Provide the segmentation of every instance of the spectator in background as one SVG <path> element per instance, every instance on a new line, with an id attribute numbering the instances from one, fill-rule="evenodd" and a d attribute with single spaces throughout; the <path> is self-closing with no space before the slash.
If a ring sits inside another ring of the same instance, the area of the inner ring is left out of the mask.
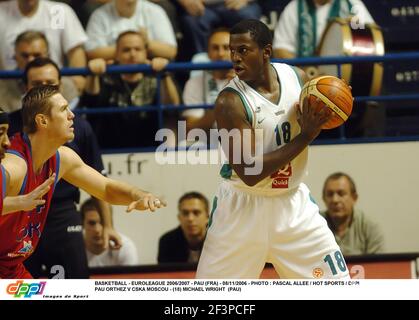
<path id="1" fill-rule="evenodd" d="M 178 219 L 180 224 L 177 228 L 162 235 L 159 241 L 158 263 L 198 263 L 206 233 L 206 230 L 209 218 L 209 206 L 207 198 L 199 192 L 190 192 L 185 194 L 179 199 L 178 206 Z"/>
<path id="2" fill-rule="evenodd" d="M 104 4 L 114 1 L 112 0 L 73 0 L 72 5 L 78 16 L 83 26 L 86 27 L 91 14 L 98 8 Z M 177 33 L 180 32 L 179 24 L 177 20 L 177 16 L 176 9 L 174 5 L 171 0 L 152 0 L 150 1 L 158 5 L 163 8 L 167 15 L 171 23 L 173 28 L 177 37 Z"/>
<path id="3" fill-rule="evenodd" d="M 364 4 L 359 0 L 292 0 L 285 8 L 280 16 L 274 32 L 274 38 L 273 45 L 275 58 L 291 59 L 297 57 L 304 57 L 313 56 L 327 25 L 328 20 L 338 17 L 345 18 L 356 15 L 361 23 L 372 23 L 374 21 Z"/>
<path id="4" fill-rule="evenodd" d="M 44 33 L 49 43 L 49 54 L 53 60 L 57 63 L 60 68 L 65 65 L 66 60 L 69 67 L 86 67 L 86 59 L 83 45 L 87 37 L 77 17 L 72 9 L 66 4 L 58 2 L 45 0 L 12 0 L 0 3 L 0 68 L 9 70 L 16 68 L 16 62 L 14 58 L 14 49 L 15 41 L 18 35 L 25 31 L 32 30 L 40 31 Z M 84 87 L 84 76 L 73 76 L 72 78 L 80 93 Z"/>
<path id="5" fill-rule="evenodd" d="M 299 57 L 305 57 L 314 56 L 322 36 L 329 20 L 337 17 L 346 18 L 356 16 L 356 22 L 365 24 L 374 22 L 374 20 L 361 0 L 292 0 L 285 8 L 280 17 L 275 29 L 273 45 L 275 58 L 289 59 Z M 385 123 L 385 109 L 379 104 L 373 101 L 363 103 L 356 103 L 353 109 L 350 119 L 345 125 L 345 133 L 347 137 L 372 136 L 379 136 L 384 133 Z M 325 138 L 336 138 L 340 136 L 339 129 L 333 130 L 324 130 L 319 136 L 320 139 Z M 319 74 L 317 67 L 309 66 L 304 66 L 303 68 L 311 78 Z M 354 96 L 358 93 L 354 91 Z"/>
<path id="6" fill-rule="evenodd" d="M 235 76 L 234 69 L 225 69 L 223 70 L 204 71 L 192 75 L 186 83 L 183 93 L 183 100 L 186 105 L 213 104 L 222 88 L 226 85 L 229 80 Z M 213 31 L 209 37 L 208 42 L 208 57 L 212 62 L 219 61 L 230 61 L 229 38 L 230 37 L 229 30 L 225 28 L 218 28 Z M 186 121 L 188 131 L 195 128 L 200 128 L 209 131 L 213 126 L 215 122 L 214 114 L 212 109 L 190 109 L 184 111 L 182 114 Z"/>
<path id="7" fill-rule="evenodd" d="M 25 266 L 34 277 L 44 276 L 43 267 L 49 272 L 53 266 L 59 265 L 64 267 L 64 278 L 88 278 L 87 260 L 84 248 L 81 219 L 75 204 L 79 203 L 80 193 L 79 189 L 63 180 L 57 183 L 51 202 L 50 211 L 43 231 L 44 235 L 40 240 L 39 244 L 35 251 L 25 262 Z M 79 116 L 75 116 L 73 120 L 75 137 L 72 141 L 65 144 L 77 153 L 85 163 L 102 173 L 104 169 L 96 137 L 88 122 Z M 57 65 L 50 59 L 46 57 L 40 57 L 28 63 L 24 73 L 24 85 L 27 90 L 39 85 L 62 85 L 60 71 Z M 114 230 L 111 222 L 109 205 L 101 200 L 97 200 L 102 209 L 105 220 L 105 240 L 108 244 L 110 237 L 118 248 L 121 242 L 119 236 Z M 55 276 L 50 272 L 49 276 Z M 22 130 L 21 126 L 18 131 Z"/>
<path id="8" fill-rule="evenodd" d="M 171 24 L 164 10 L 159 6 L 144 0 L 115 0 L 102 6 L 93 12 L 89 20 L 87 28 L 87 32 L 89 39 L 86 45 L 87 54 L 90 59 L 98 58 L 102 58 L 106 60 L 113 60 L 116 53 L 116 41 L 119 35 L 128 30 L 134 30 L 142 33 L 144 37 L 145 45 L 148 57 L 162 57 L 170 60 L 175 58 L 177 51 L 177 45 L 175 35 Z"/>
<path id="9" fill-rule="evenodd" d="M 176 8 L 172 1 L 173 0 L 148 0 L 158 5 L 163 8 L 169 19 L 174 30 L 174 32 L 177 39 L 180 35 L 180 28 L 177 16 Z"/>
<path id="10" fill-rule="evenodd" d="M 336 240 L 344 255 L 354 255 L 379 253 L 383 251 L 384 245 L 383 235 L 378 225 L 367 217 L 363 211 L 354 208 L 358 197 L 355 184 L 352 178 L 348 175 L 342 172 L 338 172 L 330 175 L 326 180 L 323 187 L 323 200 L 326 204 L 327 210 L 320 213 L 325 217 L 330 228 L 334 234 Z"/>
<path id="11" fill-rule="evenodd" d="M 179 97 L 177 89 L 169 74 L 164 74 L 161 84 L 161 91 L 157 93 L 157 80 L 155 75 L 138 73 L 102 75 L 106 70 L 105 60 L 101 59 L 89 60 L 89 68 L 94 75 L 87 78 L 85 94 L 82 98 L 81 105 L 88 107 L 119 107 L 152 105 L 157 102 L 157 94 L 160 94 L 162 102 L 168 104 L 179 104 Z M 155 145 L 155 133 L 158 128 L 157 112 L 143 112 L 93 116 L 88 117 L 99 139 L 99 145 L 103 148 L 114 148 L 148 146 Z M 114 58 L 118 64 L 142 64 L 149 63 L 155 71 L 160 71 L 170 62 L 164 58 L 153 58 L 150 62 L 147 58 L 146 45 L 142 34 L 135 31 L 127 31 L 119 35 L 116 44 L 116 54 Z"/>
<path id="12" fill-rule="evenodd" d="M 15 43 L 15 52 L 14 56 L 16 61 L 17 69 L 23 71 L 30 62 L 37 58 L 48 57 L 49 53 L 49 47 L 48 42 L 45 36 L 42 32 L 34 31 L 25 31 L 17 36 Z M 12 135 L 21 129 L 22 125 L 21 112 L 21 101 L 22 97 L 26 91 L 26 85 L 22 79 L 0 79 L 0 94 L 6 110 L 9 114 L 10 120 L 9 135 Z M 78 102 L 78 91 L 73 81 L 68 77 L 63 77 L 61 80 L 61 90 L 64 96 L 70 103 L 77 104 Z"/>
<path id="13" fill-rule="evenodd" d="M 207 48 L 208 39 L 213 29 L 222 26 L 230 27 L 244 19 L 259 19 L 261 15 L 261 9 L 257 2 L 252 0 L 177 0 L 178 5 L 184 10 L 181 18 L 186 39 L 192 39 L 193 53 L 206 52 Z"/>
<path id="14" fill-rule="evenodd" d="M 126 236 L 120 233 L 121 239 L 121 246 L 119 250 L 113 250 L 105 246 L 104 236 L 103 213 L 96 199 L 91 198 L 82 203 L 80 210 L 83 222 L 84 238 L 88 263 L 89 267 L 121 266 L 134 265 L 138 265 L 139 263 L 137 250 L 133 241 Z"/>

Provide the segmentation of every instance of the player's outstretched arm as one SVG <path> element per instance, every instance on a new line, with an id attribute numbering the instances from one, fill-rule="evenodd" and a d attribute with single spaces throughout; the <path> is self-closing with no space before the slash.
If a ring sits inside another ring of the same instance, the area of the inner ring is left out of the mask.
<path id="1" fill-rule="evenodd" d="M 6 197 L 3 202 L 3 209 L 1 214 L 4 215 L 9 214 L 14 212 L 27 211 L 32 210 L 38 206 L 45 204 L 45 200 L 41 198 L 47 193 L 50 189 L 55 180 L 55 174 L 46 180 L 46 181 L 31 192 L 25 195 L 20 196 L 16 196 Z"/>
<path id="2" fill-rule="evenodd" d="M 66 147 L 59 148 L 61 163 L 60 176 L 68 182 L 82 189 L 93 196 L 114 205 L 128 205 L 127 212 L 134 210 L 149 210 L 153 211 L 166 205 L 165 202 L 154 195 L 124 182 L 118 181 L 105 177 L 82 161 L 80 157 L 72 150 Z"/>
<path id="3" fill-rule="evenodd" d="M 298 105 L 295 106 L 301 128 L 301 132 L 292 140 L 277 150 L 264 154 L 259 154 L 255 151 L 256 145 L 262 145 L 264 142 L 256 142 L 256 135 L 255 130 L 249 122 L 247 118 L 243 104 L 240 98 L 236 93 L 229 91 L 223 91 L 219 96 L 215 104 L 215 114 L 218 128 L 220 132 L 224 129 L 231 133 L 228 144 L 221 138 L 222 146 L 224 153 L 228 156 L 229 163 L 243 182 L 250 186 L 253 186 L 265 178 L 286 165 L 305 149 L 308 145 L 321 131 L 321 126 L 329 120 L 331 116 L 330 112 L 324 108 L 319 112 L 315 112 L 316 107 L 309 107 L 306 100 L 301 112 Z M 261 168 L 259 171 L 249 169 Z M 239 147 L 237 144 L 237 139 L 239 142 Z"/>

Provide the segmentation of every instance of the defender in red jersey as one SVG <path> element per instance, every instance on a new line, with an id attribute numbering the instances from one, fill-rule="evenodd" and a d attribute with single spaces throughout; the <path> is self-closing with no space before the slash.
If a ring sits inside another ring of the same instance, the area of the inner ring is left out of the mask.
<path id="1" fill-rule="evenodd" d="M 53 181 L 52 179 L 48 179 L 47 181 L 30 193 L 25 195 L 14 197 L 6 197 L 6 189 L 8 181 L 8 174 L 2 165 L 0 165 L 0 215 L 18 211 L 21 210 L 29 210 L 39 205 L 43 205 L 45 201 L 41 198 L 48 190 L 50 185 Z M 0 162 L 5 156 L 5 152 L 10 146 L 10 142 L 8 138 L 9 120 L 8 114 L 0 108 Z"/>
<path id="2" fill-rule="evenodd" d="M 8 172 L 13 172 L 8 189 L 8 194 L 15 195 L 32 191 L 55 173 L 57 178 L 54 184 L 62 178 L 68 182 L 84 190 L 95 197 L 116 205 L 128 205 L 127 211 L 138 210 L 154 210 L 166 204 L 152 194 L 125 183 L 113 180 L 105 177 L 92 168 L 86 165 L 74 151 L 61 145 L 74 138 L 73 125 L 74 115 L 69 108 L 68 103 L 60 93 L 57 87 L 46 85 L 32 88 L 23 98 L 22 109 L 24 132 L 13 137 L 10 150 L 6 156 L 4 166 Z M 27 278 L 32 276 L 24 269 L 23 262 L 34 250 L 42 233 L 54 188 L 53 186 L 43 197 L 45 204 L 33 210 L 0 217 L 0 278 Z"/>

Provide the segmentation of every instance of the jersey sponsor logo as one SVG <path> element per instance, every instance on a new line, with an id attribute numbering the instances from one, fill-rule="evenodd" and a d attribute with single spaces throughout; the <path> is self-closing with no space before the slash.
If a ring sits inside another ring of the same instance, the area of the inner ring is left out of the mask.
<path id="1" fill-rule="evenodd" d="M 22 248 L 20 249 L 16 252 L 12 253 L 8 253 L 8 257 L 12 258 L 21 257 L 26 257 L 30 255 L 34 250 L 33 246 L 32 245 L 32 241 L 24 241 L 23 244 Z"/>
<path id="2" fill-rule="evenodd" d="M 32 242 L 30 241 L 24 241 L 23 243 L 23 247 L 17 252 L 20 253 L 26 254 L 32 252 L 33 250 Z"/>
<path id="3" fill-rule="evenodd" d="M 291 163 L 289 163 L 281 169 L 271 175 L 272 181 L 272 188 L 288 188 L 289 184 L 289 179 L 292 175 L 292 168 Z"/>
<path id="4" fill-rule="evenodd" d="M 281 115 L 285 113 L 285 110 L 280 110 L 276 112 L 275 113 L 276 117 L 277 116 Z"/>
<path id="5" fill-rule="evenodd" d="M 289 180 L 290 179 L 279 178 L 275 178 L 277 179 L 273 179 L 272 184 L 272 188 L 288 188 Z"/>
<path id="6" fill-rule="evenodd" d="M 38 283 L 24 283 L 23 280 L 18 280 L 17 282 L 9 284 L 6 289 L 7 294 L 13 295 L 14 297 L 19 298 L 23 296 L 25 298 L 31 298 L 33 294 L 34 295 L 38 295 L 43 294 L 46 285 L 46 281 L 42 281 Z"/>

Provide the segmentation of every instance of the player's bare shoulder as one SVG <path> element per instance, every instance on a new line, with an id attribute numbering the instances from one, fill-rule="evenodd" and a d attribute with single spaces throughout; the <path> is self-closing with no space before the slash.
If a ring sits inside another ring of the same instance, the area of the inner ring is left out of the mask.
<path id="1" fill-rule="evenodd" d="M 19 156 L 16 154 L 8 152 L 5 153 L 5 158 L 3 159 L 1 164 L 5 167 L 5 169 L 9 171 L 8 168 L 13 167 L 21 167 L 26 170 L 27 168 L 27 164 L 25 160 L 20 156 Z"/>
<path id="2" fill-rule="evenodd" d="M 58 148 L 58 151 L 60 155 L 60 160 L 69 162 L 80 159 L 81 161 L 81 159 L 77 153 L 72 149 L 66 146 L 62 146 Z"/>
<path id="3" fill-rule="evenodd" d="M 60 157 L 60 169 L 59 176 L 60 178 L 70 169 L 83 164 L 83 162 L 79 156 L 75 151 L 70 148 L 66 146 L 60 146 L 58 150 Z"/>
<path id="4" fill-rule="evenodd" d="M 11 153 L 5 153 L 5 157 L 2 161 L 2 164 L 6 172 L 7 180 L 7 194 L 12 196 L 14 195 L 18 195 L 23 182 L 26 176 L 27 170 L 27 164 L 25 160 L 19 156 Z"/>
<path id="5" fill-rule="evenodd" d="M 232 108 L 231 107 L 235 105 L 236 102 L 240 100 L 237 94 L 233 91 L 228 89 L 224 89 L 224 90 L 220 92 L 215 102 L 215 112 L 225 112 Z"/>
<path id="6" fill-rule="evenodd" d="M 295 71 L 297 75 L 301 81 L 302 85 L 303 85 L 310 80 L 310 79 L 305 71 L 298 67 L 292 66 L 292 67 Z"/>
<path id="7" fill-rule="evenodd" d="M 238 94 L 232 90 L 222 90 L 218 96 L 216 100 L 214 110 L 218 128 L 228 128 L 235 127 L 234 124 L 237 121 L 241 119 L 246 119 L 246 113 L 245 115 L 243 104 Z"/>

